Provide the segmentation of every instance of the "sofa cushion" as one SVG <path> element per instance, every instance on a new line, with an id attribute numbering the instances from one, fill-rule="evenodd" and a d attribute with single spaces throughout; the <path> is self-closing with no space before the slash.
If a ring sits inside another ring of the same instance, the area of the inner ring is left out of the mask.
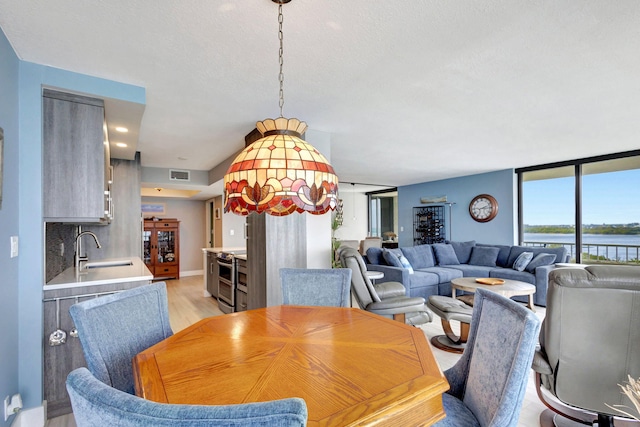
<path id="1" fill-rule="evenodd" d="M 403 267 L 401 262 L 400 262 L 399 258 L 396 254 L 392 252 L 387 249 L 383 249 L 383 257 L 387 264 L 391 266 L 398 267 Z"/>
<path id="2" fill-rule="evenodd" d="M 525 268 L 526 272 L 535 273 L 535 268 L 545 265 L 549 265 L 553 264 L 556 259 L 556 255 L 547 253 L 540 253 L 536 255 L 531 261 Z"/>
<path id="3" fill-rule="evenodd" d="M 451 244 L 443 244 L 434 244 L 432 245 L 438 265 L 451 265 L 460 264 L 456 254 Z"/>
<path id="4" fill-rule="evenodd" d="M 495 264 L 499 267 L 507 267 L 512 265 L 508 265 L 510 253 L 512 247 L 508 245 L 502 245 L 482 244 L 480 243 L 476 246 L 489 247 L 494 247 L 499 248 L 499 253 Z"/>
<path id="5" fill-rule="evenodd" d="M 500 249 L 495 247 L 486 247 L 478 246 L 473 248 L 468 264 L 472 265 L 493 267 L 496 267 L 496 262 Z"/>
<path id="6" fill-rule="evenodd" d="M 369 264 L 378 265 L 387 265 L 383 257 L 383 248 L 373 247 L 369 247 L 366 252 L 367 260 Z"/>
<path id="7" fill-rule="evenodd" d="M 410 247 L 404 247 L 400 249 L 402 253 L 407 259 L 415 271 L 416 270 L 422 268 L 431 267 L 435 266 L 435 262 L 431 245 L 426 244 Z"/>
<path id="8" fill-rule="evenodd" d="M 439 283 L 450 282 L 452 279 L 464 277 L 461 271 L 453 268 L 435 267 L 428 267 L 430 268 L 425 268 L 418 271 L 432 273 L 437 275 L 439 279 Z"/>
<path id="9" fill-rule="evenodd" d="M 533 257 L 533 252 L 522 252 L 515 260 L 513 264 L 513 269 L 519 271 L 523 271 L 526 267 L 531 261 Z"/>
<path id="10" fill-rule="evenodd" d="M 488 277 L 516 280 L 521 281 L 527 283 L 536 284 L 536 275 L 532 274 L 525 271 L 520 272 L 511 268 L 499 268 L 499 267 L 491 270 Z"/>
<path id="11" fill-rule="evenodd" d="M 496 267 L 479 266 L 467 264 L 461 264 L 457 265 L 441 266 L 461 271 L 463 273 L 463 277 L 489 277 L 489 273 Z"/>
<path id="12" fill-rule="evenodd" d="M 445 242 L 451 244 L 456 254 L 458 260 L 460 264 L 468 264 L 472 251 L 476 244 L 475 240 L 464 242 L 455 242 L 453 241 Z"/>

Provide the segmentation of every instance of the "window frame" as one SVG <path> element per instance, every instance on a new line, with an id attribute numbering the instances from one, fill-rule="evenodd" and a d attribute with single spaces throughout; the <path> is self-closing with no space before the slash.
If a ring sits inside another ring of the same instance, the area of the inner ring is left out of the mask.
<path id="1" fill-rule="evenodd" d="M 524 240 L 523 207 L 523 173 L 570 166 L 574 166 L 575 197 L 574 199 L 575 207 L 575 234 L 576 256 L 576 264 L 582 263 L 582 177 L 582 166 L 586 164 L 637 156 L 640 157 L 640 150 L 629 151 L 591 157 L 532 166 L 514 169 L 517 176 L 517 196 L 518 244 L 522 245 Z"/>

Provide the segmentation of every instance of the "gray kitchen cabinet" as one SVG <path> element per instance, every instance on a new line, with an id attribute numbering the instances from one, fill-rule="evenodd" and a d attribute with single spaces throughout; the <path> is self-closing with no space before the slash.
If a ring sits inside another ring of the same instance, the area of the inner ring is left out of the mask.
<path id="1" fill-rule="evenodd" d="M 79 337 L 70 336 L 70 332 L 74 327 L 69 311 L 70 306 L 76 303 L 95 298 L 94 294 L 114 292 L 137 287 L 148 283 L 148 281 L 137 281 L 113 284 L 85 286 L 55 290 L 44 291 L 43 314 L 43 320 L 44 334 L 43 338 L 44 360 L 43 374 L 44 398 L 47 402 L 47 419 L 70 413 L 72 410 L 65 383 L 68 374 L 73 370 L 79 367 L 87 367 Z M 59 328 L 66 333 L 66 343 L 51 347 L 49 340 L 52 333 Z M 57 303 L 59 306 L 59 322 L 57 321 L 56 310 Z"/>
<path id="2" fill-rule="evenodd" d="M 102 100 L 45 89 L 43 93 L 43 216 L 46 221 L 85 223 L 104 223 L 106 219 L 105 204 L 109 196 L 105 194 L 108 174 L 108 151 L 105 146 L 104 113 L 104 104 Z"/>

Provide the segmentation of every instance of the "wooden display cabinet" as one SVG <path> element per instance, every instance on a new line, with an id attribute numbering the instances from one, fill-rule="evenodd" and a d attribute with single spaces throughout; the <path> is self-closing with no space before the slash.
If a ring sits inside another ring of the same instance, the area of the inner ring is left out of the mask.
<path id="1" fill-rule="evenodd" d="M 144 220 L 143 247 L 143 260 L 153 275 L 155 279 L 174 278 L 179 279 L 179 221 L 176 219 L 166 219 L 162 220 Z"/>

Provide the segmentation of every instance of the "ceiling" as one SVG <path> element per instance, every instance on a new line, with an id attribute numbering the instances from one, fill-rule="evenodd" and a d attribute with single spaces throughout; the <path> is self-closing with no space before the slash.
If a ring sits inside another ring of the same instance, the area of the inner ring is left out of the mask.
<path id="1" fill-rule="evenodd" d="M 284 115 L 306 121 L 312 130 L 331 134 L 331 161 L 341 181 L 395 186 L 636 149 L 640 148 L 640 1 L 560 0 L 551 2 L 524 0 L 468 0 L 396 2 L 363 0 L 294 0 L 284 6 Z M 194 0 L 187 2 L 114 0 L 97 2 L 0 0 L 0 25 L 20 59 L 143 87 L 147 98 L 136 145 L 145 167 L 210 170 L 244 146 L 244 137 L 260 119 L 278 116 L 278 68 L 277 5 L 268 0 Z"/>

